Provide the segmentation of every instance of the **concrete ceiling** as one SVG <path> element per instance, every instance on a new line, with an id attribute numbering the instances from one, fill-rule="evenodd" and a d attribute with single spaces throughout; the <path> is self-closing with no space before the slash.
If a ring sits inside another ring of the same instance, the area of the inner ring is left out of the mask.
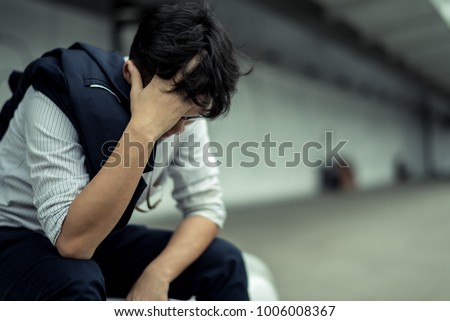
<path id="1" fill-rule="evenodd" d="M 351 42 L 352 32 L 357 32 L 358 41 L 366 44 L 368 48 L 374 48 L 385 55 L 394 65 L 394 69 L 399 66 L 407 77 L 418 79 L 429 87 L 434 88 L 450 97 L 450 63 L 448 58 L 450 54 L 450 30 L 429 0 L 281 0 L 246 0 L 260 6 L 265 6 L 283 16 L 301 22 L 308 20 L 314 22 L 313 27 L 320 29 L 321 25 L 333 29 L 334 24 L 342 27 L 343 22 L 352 29 L 344 37 Z M 162 2 L 172 2 L 174 1 L 150 0 L 45 0 L 53 2 L 63 3 L 103 14 L 110 14 L 125 6 L 146 7 Z M 342 34 L 342 28 L 336 32 Z M 370 49 L 366 54 L 371 55 Z"/>
<path id="2" fill-rule="evenodd" d="M 450 85 L 450 32 L 449 28 L 429 0 L 314 0 L 324 7 L 329 19 L 338 19 L 346 21 L 364 35 L 365 41 L 379 44 L 392 55 L 402 60 L 417 72 L 449 89 Z"/>

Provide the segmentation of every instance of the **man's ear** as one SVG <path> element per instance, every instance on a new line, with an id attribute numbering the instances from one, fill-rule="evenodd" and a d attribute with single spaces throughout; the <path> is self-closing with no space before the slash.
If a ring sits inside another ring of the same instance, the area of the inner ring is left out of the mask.
<path id="1" fill-rule="evenodd" d="M 131 84 L 131 74 L 129 70 L 129 65 L 132 63 L 131 60 L 128 60 L 124 63 L 123 68 L 123 75 L 126 81 L 130 84 Z"/>

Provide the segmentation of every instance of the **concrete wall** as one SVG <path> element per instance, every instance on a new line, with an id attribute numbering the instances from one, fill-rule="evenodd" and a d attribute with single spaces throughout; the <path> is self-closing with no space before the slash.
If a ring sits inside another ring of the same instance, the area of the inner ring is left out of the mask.
<path id="1" fill-rule="evenodd" d="M 354 94 L 343 92 L 330 85 L 315 82 L 285 70 L 281 71 L 266 65 L 258 65 L 254 75 L 243 79 L 229 118 L 211 124 L 211 137 L 227 144 L 231 141 L 243 141 L 252 140 L 262 143 L 265 134 L 270 132 L 273 140 L 280 144 L 285 141 L 293 141 L 294 148 L 284 157 L 275 158 L 277 168 L 271 168 L 265 164 L 250 169 L 239 167 L 237 160 L 247 160 L 236 152 L 233 168 L 223 167 L 222 172 L 225 186 L 229 186 L 228 197 L 244 200 L 248 198 L 244 190 L 249 190 L 255 199 L 261 198 L 266 200 L 286 196 L 297 197 L 317 191 L 320 178 L 320 168 L 311 168 L 305 162 L 293 168 L 286 168 L 285 163 L 293 158 L 292 152 L 301 152 L 304 144 L 310 141 L 318 142 L 325 146 L 325 132 L 333 132 L 334 147 L 339 140 L 348 141 L 341 150 L 341 154 L 349 163 L 353 169 L 357 186 L 361 188 L 368 188 L 394 183 L 394 164 L 400 157 L 418 177 L 422 174 L 423 169 L 419 123 L 412 113 L 396 109 L 395 107 L 366 100 Z M 313 152 L 309 160 L 325 159 L 324 150 Z M 260 147 L 257 151 L 263 160 L 265 151 Z M 231 184 L 239 179 L 243 180 L 247 184 Z M 271 154 L 276 154 L 275 148 Z"/>

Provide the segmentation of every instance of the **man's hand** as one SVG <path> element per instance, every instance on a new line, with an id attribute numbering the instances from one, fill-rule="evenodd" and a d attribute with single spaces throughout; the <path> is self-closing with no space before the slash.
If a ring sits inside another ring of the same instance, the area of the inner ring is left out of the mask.
<path id="1" fill-rule="evenodd" d="M 141 275 L 135 283 L 126 298 L 126 300 L 139 301 L 168 301 L 168 293 L 169 289 L 170 279 L 160 273 L 157 269 L 153 269 L 151 263 Z"/>
<path id="2" fill-rule="evenodd" d="M 173 92 L 167 92 L 172 89 L 174 80 L 165 80 L 155 75 L 149 84 L 144 89 L 141 76 L 138 70 L 131 60 L 127 60 L 126 67 L 130 74 L 131 86 L 130 98 L 131 102 L 131 115 L 130 126 L 148 137 L 149 141 L 160 137 L 174 126 L 180 119 L 183 115 L 193 109 L 198 108 L 195 104 L 185 100 L 183 96 Z M 180 74 L 176 74 L 175 79 L 179 78 Z"/>

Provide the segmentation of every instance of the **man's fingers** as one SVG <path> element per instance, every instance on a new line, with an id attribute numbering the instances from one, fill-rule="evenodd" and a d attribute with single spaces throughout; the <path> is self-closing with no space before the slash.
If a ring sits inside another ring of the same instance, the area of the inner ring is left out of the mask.
<path id="1" fill-rule="evenodd" d="M 169 91 L 173 89 L 174 83 L 176 83 L 180 82 L 183 78 L 183 76 L 182 69 L 180 69 L 173 78 L 168 80 L 160 78 L 159 76 L 155 74 L 149 84 L 153 87 L 157 88 L 162 92 Z M 188 62 L 187 67 L 187 72 L 191 72 L 200 62 L 201 57 L 200 54 L 197 54 Z M 138 69 L 134 66 L 133 66 L 136 71 Z M 141 84 L 141 88 L 140 88 L 142 91 L 142 81 Z"/>
<path id="2" fill-rule="evenodd" d="M 187 67 L 186 69 L 188 73 L 195 69 L 200 62 L 201 58 L 201 54 L 197 54 L 188 62 Z M 182 69 L 180 69 L 177 73 L 174 78 L 174 81 L 177 82 L 181 81 L 183 78 Z"/>
<path id="3" fill-rule="evenodd" d="M 129 60 L 126 62 L 128 70 L 130 74 L 131 84 L 132 88 L 131 89 L 132 93 L 137 93 L 141 91 L 142 91 L 143 87 L 142 79 L 139 71 L 131 60 Z"/>

